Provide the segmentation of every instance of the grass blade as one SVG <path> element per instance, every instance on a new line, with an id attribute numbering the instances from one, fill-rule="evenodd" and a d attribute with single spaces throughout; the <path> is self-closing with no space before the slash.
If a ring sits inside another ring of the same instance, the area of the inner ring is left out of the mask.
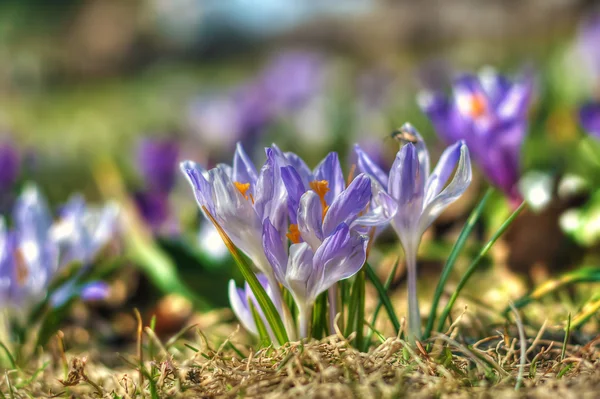
<path id="1" fill-rule="evenodd" d="M 206 207 L 203 207 L 203 210 L 215 227 L 226 245 L 239 268 L 245 280 L 249 285 L 268 323 L 279 344 L 282 345 L 289 341 L 289 339 L 283 323 L 279 314 L 273 303 L 260 283 L 245 258 L 240 253 L 226 233 L 210 213 Z"/>
<path id="2" fill-rule="evenodd" d="M 437 325 L 437 332 L 442 331 L 446 320 L 461 291 L 474 273 L 482 259 L 485 257 L 495 242 L 499 239 L 518 216 L 526 207 L 526 203 L 524 201 L 508 218 L 500 227 L 492 237 L 481 250 L 472 262 L 465 273 L 462 277 L 448 303 L 443 310 Z"/>
<path id="3" fill-rule="evenodd" d="M 586 266 L 566 273 L 558 278 L 547 281 L 542 284 L 529 294 L 522 297 L 515 302 L 515 307 L 520 308 L 530 303 L 535 300 L 537 300 L 568 285 L 583 282 L 600 282 L 600 267 L 594 266 Z M 507 313 L 509 309 L 508 308 L 504 311 Z"/>
<path id="4" fill-rule="evenodd" d="M 383 304 L 394 327 L 396 334 L 398 334 L 400 327 L 400 323 L 396 314 L 394 310 L 393 306 L 387 293 L 387 289 L 382 285 L 374 271 L 370 265 L 367 262 L 365 265 L 365 269 L 367 276 L 372 283 L 375 287 L 379 295 L 380 303 Z M 398 262 L 397 261 L 394 267 L 393 272 L 396 270 Z M 389 275 L 393 278 L 393 274 Z M 388 280 L 392 280 L 389 277 Z"/>
<path id="5" fill-rule="evenodd" d="M 2 348 L 6 355 L 6 357 L 10 363 L 11 369 L 17 369 L 16 361 L 15 360 L 12 354 L 6 345 L 1 341 L 0 342 L 0 348 Z"/>
<path id="6" fill-rule="evenodd" d="M 489 188 L 470 215 L 467 220 L 461 232 L 450 253 L 444 266 L 434 294 L 430 312 L 423 337 L 425 339 L 429 338 L 437 316 L 437 309 L 442 295 L 448 279 L 454 267 L 455 263 L 464 247 L 469 236 L 483 212 L 485 205 L 495 189 Z"/>
<path id="7" fill-rule="evenodd" d="M 571 313 L 568 314 L 567 324 L 565 330 L 565 335 L 561 352 L 560 360 L 561 362 L 565 359 L 566 348 L 569 340 L 571 328 Z"/>
<path id="8" fill-rule="evenodd" d="M 399 263 L 399 259 L 397 259 L 385 282 L 383 291 L 388 299 L 390 298 L 387 294 L 397 270 Z M 374 327 L 380 310 L 383 305 L 383 300 L 381 296 L 380 297 L 378 303 L 373 313 L 372 319 L 370 325 Z M 374 331 L 373 329 L 370 329 L 368 334 L 365 340 L 365 346 L 363 351 L 366 352 L 371 341 Z M 399 326 L 397 333 L 400 329 Z"/>
<path id="9" fill-rule="evenodd" d="M 365 272 L 366 268 L 364 266 L 357 275 L 357 281 L 358 297 L 356 313 L 356 329 L 355 327 L 356 335 L 355 344 L 358 349 L 363 348 L 364 332 L 365 310 L 365 287 L 366 279 Z"/>
<path id="10" fill-rule="evenodd" d="M 590 301 L 584 305 L 583 309 L 571 320 L 570 327 L 571 329 L 575 329 L 579 328 L 589 320 L 593 316 L 600 310 L 600 294 L 592 297 Z"/>
<path id="11" fill-rule="evenodd" d="M 267 329 L 264 324 L 257 310 L 252 301 L 248 301 L 252 315 L 259 335 L 260 343 L 260 347 L 264 347 L 268 346 L 271 342 Z"/>

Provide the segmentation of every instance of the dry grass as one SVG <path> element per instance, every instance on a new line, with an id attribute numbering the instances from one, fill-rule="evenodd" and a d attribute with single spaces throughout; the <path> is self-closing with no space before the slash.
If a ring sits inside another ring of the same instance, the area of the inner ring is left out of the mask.
<path id="1" fill-rule="evenodd" d="M 77 398 L 194 398 L 198 397 L 331 398 L 391 398 L 404 397 L 427 398 L 439 397 L 448 398 L 479 397 L 510 398 L 517 397 L 540 398 L 595 398 L 600 390 L 600 353 L 597 348 L 600 338 L 582 346 L 568 346 L 563 354 L 562 343 L 538 338 L 528 339 L 524 378 L 520 390 L 514 391 L 520 363 L 519 340 L 498 334 L 468 346 L 455 337 L 437 336 L 434 341 L 411 347 L 399 338 L 390 338 L 367 353 L 362 353 L 353 348 L 350 341 L 338 336 L 307 343 L 292 343 L 279 348 L 266 348 L 244 355 L 229 339 L 216 349 L 211 348 L 205 338 L 190 344 L 182 340 L 164 347 L 147 328 L 143 372 L 139 366 L 139 358 L 121 357 L 120 366 L 109 368 L 93 358 L 69 356 L 68 374 L 62 356 L 43 355 L 30 370 L 8 371 L 0 383 L 4 398 L 58 397 Z M 33 374 L 45 361 L 47 366 L 38 373 Z M 201 349 L 193 349 L 193 345 L 199 345 Z M 423 346 L 429 344 L 429 352 Z"/>

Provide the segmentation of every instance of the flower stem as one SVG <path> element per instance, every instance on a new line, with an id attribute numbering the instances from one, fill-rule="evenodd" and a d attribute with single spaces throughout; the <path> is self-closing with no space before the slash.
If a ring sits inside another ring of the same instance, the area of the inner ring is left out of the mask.
<path id="1" fill-rule="evenodd" d="M 408 293 L 408 329 L 409 341 L 420 339 L 421 335 L 421 321 L 417 293 L 417 285 L 416 250 L 411 251 L 405 251 L 407 267 Z"/>
<path id="2" fill-rule="evenodd" d="M 337 283 L 328 289 L 328 297 L 329 311 L 328 309 L 329 317 L 329 333 L 333 335 L 335 332 L 335 327 L 334 329 L 336 314 L 337 316 L 337 310 L 338 296 Z"/>
<path id="3" fill-rule="evenodd" d="M 273 292 L 273 296 L 272 300 L 276 308 L 281 310 L 284 325 L 287 332 L 290 340 L 295 340 L 295 329 L 291 315 L 290 311 L 284 302 L 279 284 L 274 274 L 275 273 L 266 273 L 267 280 Z"/>
<path id="4" fill-rule="evenodd" d="M 310 304 L 298 304 L 298 310 L 299 310 L 298 314 L 299 320 L 299 339 L 308 338 L 308 325 L 311 317 L 311 313 L 312 305 Z"/>

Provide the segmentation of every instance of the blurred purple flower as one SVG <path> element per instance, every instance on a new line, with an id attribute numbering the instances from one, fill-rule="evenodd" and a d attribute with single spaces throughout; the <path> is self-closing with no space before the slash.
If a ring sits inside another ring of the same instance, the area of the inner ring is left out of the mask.
<path id="1" fill-rule="evenodd" d="M 47 297 L 49 287 L 57 273 L 61 268 L 74 261 L 89 262 L 104 243 L 113 236 L 114 212 L 108 206 L 104 211 L 97 214 L 86 209 L 81 200 L 74 198 L 65 208 L 62 220 L 54 223 L 44 198 L 35 186 L 27 186 L 17 200 L 13 214 L 14 230 L 8 232 L 0 220 L 0 298 L 7 306 L 21 308 L 24 312 Z M 70 298 L 84 293 L 85 284 L 77 286 L 77 280 L 84 269 L 80 269 L 79 273 L 59 286 L 53 294 L 51 300 L 51 305 L 60 305 Z"/>
<path id="2" fill-rule="evenodd" d="M 582 126 L 588 133 L 593 135 L 598 138 L 600 138 L 600 103 L 588 103 L 581 107 L 579 112 L 579 116 L 580 122 Z"/>
<path id="3" fill-rule="evenodd" d="M 586 16 L 582 21 L 579 27 L 577 41 L 577 48 L 585 63 L 587 68 L 596 81 L 600 83 L 600 11 L 597 11 Z"/>
<path id="4" fill-rule="evenodd" d="M 460 141 L 452 145 L 444 151 L 435 169 L 431 172 L 428 152 L 424 142 L 417 131 L 409 123 L 401 127 L 418 138 L 417 144 L 407 143 L 398 152 L 389 174 L 381 170 L 357 145 L 358 164 L 359 170 L 371 176 L 374 182 L 387 191 L 397 205 L 397 211 L 391 221 L 392 226 L 398 235 L 404 249 L 408 275 L 409 297 L 409 328 L 414 338 L 420 337 L 420 318 L 416 292 L 416 263 L 417 251 L 423 234 L 444 209 L 462 195 L 471 182 L 471 168 L 469 151 L 464 142 Z"/>
<path id="5" fill-rule="evenodd" d="M 299 50 L 291 50 L 276 54 L 262 72 L 258 81 L 265 92 L 265 96 L 272 110 L 295 110 L 307 103 L 322 87 L 324 77 L 323 58 L 315 52 Z"/>
<path id="6" fill-rule="evenodd" d="M 138 148 L 138 157 L 137 157 L 139 168 L 147 188 L 153 191 L 167 193 L 171 191 L 175 183 L 177 172 L 177 168 L 179 152 L 179 146 L 176 141 L 167 139 L 144 139 L 140 144 Z"/>
<path id="7" fill-rule="evenodd" d="M 21 164 L 21 157 L 16 147 L 10 141 L 6 141 L 0 144 L 0 191 L 4 192 L 10 190 L 17 179 L 19 175 Z"/>
<path id="8" fill-rule="evenodd" d="M 422 92 L 419 96 L 419 104 L 430 119 L 438 135 L 450 144 L 464 139 L 474 158 L 489 180 L 506 194 L 513 204 L 518 204 L 522 199 L 517 186 L 520 175 L 520 153 L 528 125 L 527 115 L 532 93 L 533 80 L 529 77 L 513 83 L 492 71 L 486 71 L 480 77 L 465 75 L 456 80 L 453 87 L 453 96 L 449 98 L 443 94 L 431 92 Z"/>
<path id="9" fill-rule="evenodd" d="M 110 203 L 100 207 L 91 207 L 87 205 L 83 197 L 79 195 L 73 195 L 62 208 L 59 220 L 53 224 L 51 231 L 51 238 L 59 245 L 61 254 L 60 261 L 61 265 L 67 265 L 74 262 L 79 262 L 83 264 L 84 268 L 89 267 L 98 253 L 114 236 L 118 228 L 118 218 L 119 210 L 116 204 Z"/>
<path id="10" fill-rule="evenodd" d="M 230 280 L 229 285 L 229 298 L 232 309 L 234 313 L 245 329 L 256 336 L 258 336 L 258 329 L 250 307 L 250 301 L 256 310 L 273 341 L 276 341 L 269 324 L 266 319 L 250 287 L 246 281 L 244 288 L 237 288 L 234 280 Z M 257 274 L 257 278 L 269 297 L 274 300 L 274 292 L 268 282 L 267 277 L 263 274 Z M 282 312 L 280 304 L 277 308 L 281 316 Z"/>
<path id="11" fill-rule="evenodd" d="M 140 215 L 153 232 L 159 232 L 164 225 L 170 220 L 171 214 L 169 198 L 169 195 L 161 192 L 143 191 L 134 192 L 134 200 Z"/>

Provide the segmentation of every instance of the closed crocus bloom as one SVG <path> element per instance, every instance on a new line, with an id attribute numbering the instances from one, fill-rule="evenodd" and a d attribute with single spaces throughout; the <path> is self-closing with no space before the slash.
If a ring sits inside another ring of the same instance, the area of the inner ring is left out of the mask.
<path id="1" fill-rule="evenodd" d="M 580 122 L 584 130 L 590 134 L 595 136 L 596 138 L 600 138 L 600 103 L 590 103 L 581 107 L 579 112 L 579 116 Z"/>
<path id="2" fill-rule="evenodd" d="M 228 293 L 231 307 L 234 313 L 245 329 L 254 335 L 258 337 L 258 329 L 250 305 L 252 304 L 262 321 L 273 341 L 276 342 L 276 340 L 272 333 L 270 326 L 265 317 L 248 283 L 245 283 L 244 288 L 237 288 L 234 280 L 230 280 Z M 269 297 L 273 300 L 274 291 L 269 284 L 267 277 L 263 274 L 257 274 L 257 278 L 260 283 Z M 281 316 L 282 312 L 281 306 L 275 306 Z"/>
<path id="3" fill-rule="evenodd" d="M 413 337 L 420 337 L 420 318 L 416 290 L 416 261 L 417 251 L 423 234 L 444 209 L 462 195 L 471 182 L 471 168 L 468 148 L 464 142 L 459 141 L 445 150 L 434 170 L 430 171 L 429 155 L 421 136 L 408 123 L 402 128 L 417 137 L 417 142 L 405 144 L 399 151 L 389 173 L 383 172 L 357 145 L 355 149 L 358 159 L 358 166 L 360 170 L 370 175 L 379 186 L 384 187 L 396 203 L 397 211 L 390 222 L 398 235 L 404 249 L 407 265 L 409 297 L 409 328 Z"/>
<path id="4" fill-rule="evenodd" d="M 486 70 L 479 77 L 472 75 L 464 75 L 457 79 L 453 86 L 453 96 L 449 98 L 440 93 L 424 92 L 419 95 L 419 104 L 430 119 L 438 135 L 450 144 L 464 139 L 474 158 L 490 182 L 502 190 L 514 206 L 522 201 L 517 185 L 520 175 L 520 152 L 528 126 L 527 115 L 532 93 L 532 80 L 528 78 L 512 82 L 490 70 Z"/>
<path id="5" fill-rule="evenodd" d="M 268 219 L 264 222 L 263 241 L 265 253 L 280 283 L 288 289 L 292 295 L 298 308 L 299 314 L 299 334 L 301 338 L 307 337 L 311 310 L 318 296 L 339 281 L 350 277 L 357 273 L 365 262 L 368 238 L 349 228 L 346 223 L 342 223 L 314 249 L 306 242 L 292 243 L 288 250 L 287 244 L 281 239 L 281 234 Z"/>
<path id="6" fill-rule="evenodd" d="M 267 160 L 259 173 L 239 144 L 234 155 L 233 166 L 221 164 L 208 171 L 189 161 L 181 164 L 181 168 L 191 184 L 198 204 L 202 210 L 208 211 L 237 247 L 251 259 L 258 270 L 266 275 L 272 287 L 277 287 L 274 273 L 264 254 L 262 247 L 262 226 L 264 219 L 269 218 L 284 234 L 287 229 L 287 194 L 281 180 L 281 154 L 277 148 L 266 148 Z M 282 301 L 278 289 L 274 296 L 276 306 Z"/>

